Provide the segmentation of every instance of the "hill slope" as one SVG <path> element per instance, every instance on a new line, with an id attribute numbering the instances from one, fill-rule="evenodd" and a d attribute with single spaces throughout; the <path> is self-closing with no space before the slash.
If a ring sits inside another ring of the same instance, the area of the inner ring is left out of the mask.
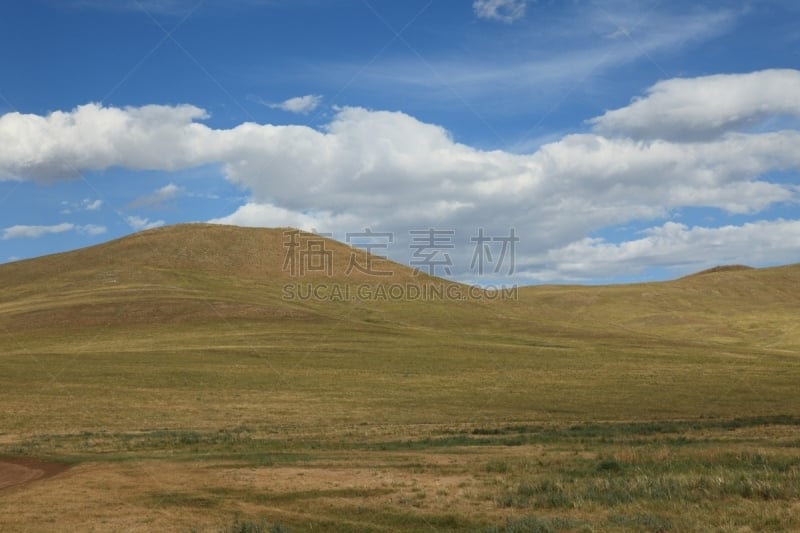
<path id="1" fill-rule="evenodd" d="M 285 285 L 299 283 L 385 287 L 392 284 L 463 286 L 419 275 L 400 265 L 376 258 L 376 268 L 394 271 L 389 278 L 347 272 L 351 248 L 329 240 L 324 245 L 333 252 L 331 275 L 314 271 L 299 280 L 284 271 L 284 230 L 246 229 L 219 226 L 189 225 L 158 229 L 83 250 L 0 266 L 0 375 L 1 429 L 15 434 L 189 427 L 213 431 L 237 423 L 304 433 L 330 427 L 346 432 L 356 424 L 490 424 L 532 421 L 640 420 L 800 413 L 800 328 L 800 266 L 710 273 L 669 282 L 605 287 L 527 287 L 505 300 L 376 298 L 286 298 Z"/>
<path id="2" fill-rule="evenodd" d="M 613 335 L 649 342 L 716 342 L 728 345 L 781 347 L 800 352 L 800 328 L 795 317 L 800 316 L 800 264 L 760 269 L 715 269 L 673 281 L 599 287 L 581 286 L 527 287 L 520 290 L 520 301 L 539 322 L 578 335 L 582 332 L 593 332 L 597 335 Z"/>
<path id="3" fill-rule="evenodd" d="M 304 318 L 338 313 L 337 305 L 321 305 L 327 294 L 321 293 L 317 299 L 307 292 L 307 284 L 348 285 L 426 284 L 434 279 L 403 266 L 332 240 L 288 228 L 259 229 L 203 224 L 188 224 L 150 230 L 93 247 L 0 266 L 0 320 L 13 329 L 61 326 L 70 327 L 139 323 L 190 322 L 238 318 L 265 320 Z M 451 284 L 442 279 L 437 284 Z M 371 273 L 390 273 L 385 276 Z"/>
<path id="4" fill-rule="evenodd" d="M 259 321 L 294 320 L 307 321 L 339 320 L 466 330 L 493 335 L 529 335 L 578 338 L 605 337 L 638 342 L 714 342 L 794 349 L 800 347 L 800 333 L 794 317 L 800 316 L 800 265 L 763 269 L 720 267 L 670 282 L 609 286 L 539 286 L 520 288 L 517 299 L 485 300 L 468 299 L 465 287 L 423 274 L 404 266 L 334 241 L 287 228 L 260 229 L 201 224 L 188 224 L 150 230 L 93 247 L 0 266 L 0 325 L 11 331 L 57 327 L 70 328 L 134 324 L 197 323 L 239 319 Z M 386 287 L 390 285 L 422 287 L 435 284 L 444 295 L 431 301 L 393 297 L 371 290 L 331 295 L 331 287 Z M 323 285 L 328 290 L 312 294 L 307 287 Z M 322 250 L 326 255 L 301 255 L 310 249 Z M 372 272 L 392 273 L 386 276 L 362 272 L 369 262 Z M 456 299 L 447 299 L 446 288 L 455 288 Z"/>

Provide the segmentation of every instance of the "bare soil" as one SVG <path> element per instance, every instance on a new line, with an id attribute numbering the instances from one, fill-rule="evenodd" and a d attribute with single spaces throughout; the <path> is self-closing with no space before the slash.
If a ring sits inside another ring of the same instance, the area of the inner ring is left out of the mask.
<path id="1" fill-rule="evenodd" d="M 30 458 L 3 458 L 0 462 L 0 491 L 24 485 L 34 481 L 46 479 L 54 476 L 68 469 L 68 465 L 57 463 L 45 462 Z"/>

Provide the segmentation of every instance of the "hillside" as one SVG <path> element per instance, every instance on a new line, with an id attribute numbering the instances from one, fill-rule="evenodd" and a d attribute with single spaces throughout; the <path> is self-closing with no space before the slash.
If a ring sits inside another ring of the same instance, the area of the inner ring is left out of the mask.
<path id="1" fill-rule="evenodd" d="M 519 298 L 500 301 L 456 301 L 440 298 L 433 301 L 405 301 L 401 298 L 374 298 L 375 290 L 339 298 L 329 290 L 312 297 L 307 285 L 344 286 L 434 285 L 445 288 L 456 284 L 417 273 L 410 268 L 379 257 L 367 257 L 363 251 L 329 239 L 298 232 L 294 266 L 287 263 L 287 243 L 295 229 L 260 229 L 201 224 L 188 224 L 150 230 L 93 247 L 0 266 L 0 324 L 12 330 L 142 324 L 186 323 L 236 319 L 261 321 L 342 319 L 415 325 L 467 327 L 479 331 L 505 330 L 509 333 L 567 336 L 606 335 L 668 340 L 765 343 L 771 346 L 797 347 L 800 339 L 794 317 L 800 315 L 800 265 L 773 268 L 721 267 L 669 282 L 608 286 L 536 286 L 520 288 Z M 300 253 L 310 244 L 324 242 L 326 257 L 316 270 L 302 269 Z M 373 272 L 388 272 L 392 275 L 371 275 L 351 266 L 351 260 L 362 267 L 369 262 Z"/>
<path id="2" fill-rule="evenodd" d="M 294 358 L 318 372 L 356 372 L 331 388 L 347 383 L 364 391 L 410 376 L 455 379 L 461 386 L 439 388 L 454 394 L 446 412 L 470 395 L 469 403 L 487 398 L 475 391 L 518 397 L 512 412 L 533 414 L 552 409 L 542 398 L 562 398 L 576 417 L 590 409 L 612 418 L 663 409 L 661 402 L 670 390 L 658 385 L 679 379 L 698 388 L 671 412 L 689 414 L 697 411 L 692 399 L 729 386 L 726 380 L 746 375 L 758 366 L 758 381 L 771 392 L 795 389 L 785 382 L 800 362 L 800 265 L 761 269 L 721 269 L 668 282 L 607 286 L 536 286 L 520 288 L 516 296 L 497 300 L 440 297 L 433 300 L 375 297 L 375 291 L 332 299 L 330 292 L 299 297 L 297 285 L 330 287 L 399 285 L 451 287 L 461 290 L 465 287 L 430 277 L 384 259 L 372 258 L 374 270 L 391 271 L 392 276 L 373 276 L 348 270 L 351 254 L 364 265 L 365 253 L 328 239 L 324 249 L 331 252 L 331 271 L 294 276 L 284 268 L 286 229 L 253 229 L 196 224 L 156 229 L 86 249 L 0 266 L 0 348 L 7 354 L 69 354 L 77 360 L 111 354 L 162 358 L 171 365 L 198 358 L 214 365 L 246 355 L 274 370 Z M 647 396 L 621 404 L 611 394 L 622 384 Z M 777 383 L 766 362 L 776 368 L 789 365 Z M 299 234 L 300 244 L 321 242 L 317 235 Z M 773 405 L 760 392 L 755 405 Z M 597 396 L 610 400 L 598 411 Z M 639 380 L 640 375 L 659 376 L 647 383 Z M 498 380 L 487 392 L 485 380 Z M 416 419 L 416 413 L 408 411 L 406 420 Z M 722 410 L 735 409 L 733 400 Z"/>
<path id="3" fill-rule="evenodd" d="M 540 323 L 576 335 L 589 332 L 599 335 L 612 335 L 642 342 L 697 343 L 784 348 L 800 354 L 800 329 L 794 317 L 800 316 L 800 264 L 760 269 L 744 268 L 718 268 L 672 281 L 611 286 L 579 286 L 527 287 L 520 290 L 520 306 Z"/>
<path id="4" fill-rule="evenodd" d="M 118 282 L 149 279 L 140 271 L 147 268 L 150 274 L 165 270 L 227 276 L 256 281 L 275 281 L 292 277 L 288 267 L 284 268 L 284 260 L 291 234 L 297 234 L 301 252 L 306 246 L 306 241 L 325 242 L 324 251 L 331 251 L 333 278 L 344 278 L 351 252 L 358 253 L 358 259 L 363 261 L 363 253 L 339 242 L 289 228 L 262 229 L 196 223 L 176 225 L 148 230 L 103 244 L 74 251 L 3 265 L 0 274 L 6 280 L 18 283 L 29 283 L 70 273 L 74 280 L 107 282 L 115 278 Z M 412 276 L 411 269 L 392 263 L 397 276 L 403 280 Z M 328 277 L 326 273 L 309 270 L 304 274 L 314 280 Z M 384 267 L 391 262 L 375 257 L 376 267 Z M 359 280 L 365 279 L 357 270 L 347 276 Z"/>
<path id="5" fill-rule="evenodd" d="M 290 531 L 473 531 L 552 530 L 559 524 L 600 531 L 683 530 L 729 529 L 731 515 L 755 531 L 775 522 L 795 531 L 800 432 L 800 296 L 800 265 L 761 269 L 721 269 L 668 282 L 600 287 L 570 286 L 526 287 L 504 300 L 368 298 L 288 298 L 285 285 L 386 287 L 392 284 L 465 288 L 374 257 L 374 267 L 394 274 L 382 278 L 348 271 L 351 248 L 328 240 L 324 248 L 332 252 L 331 272 L 308 272 L 299 278 L 284 270 L 284 231 L 186 224 L 149 231 L 90 248 L 0 266 L 0 478 L 0 530 L 84 530 L 88 521 L 99 530 L 220 531 L 254 530 L 252 518 L 288 524 Z M 302 234 L 301 245 L 318 237 Z"/>
<path id="6" fill-rule="evenodd" d="M 325 301 L 327 292 L 320 298 L 310 297 L 307 284 L 351 285 L 426 284 L 434 281 L 429 276 L 376 256 L 369 257 L 362 251 L 332 240 L 286 228 L 258 229 L 202 224 L 188 224 L 146 231 L 93 247 L 0 266 L 0 322 L 13 329 L 122 325 L 127 324 L 153 324 L 246 318 L 257 320 L 304 319 L 340 313 L 335 302 Z M 299 289 L 284 294 L 286 285 L 301 285 Z M 296 233 L 296 247 L 289 251 L 288 244 Z M 294 264 L 286 263 L 287 253 L 294 258 Z M 392 275 L 373 275 L 369 272 L 386 272 Z M 361 269 L 351 267 L 351 258 Z M 451 285 L 443 280 L 436 280 L 437 284 Z"/>

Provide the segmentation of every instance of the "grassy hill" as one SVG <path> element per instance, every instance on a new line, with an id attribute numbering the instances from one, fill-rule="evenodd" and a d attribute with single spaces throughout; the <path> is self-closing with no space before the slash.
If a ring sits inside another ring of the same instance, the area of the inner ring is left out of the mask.
<path id="1" fill-rule="evenodd" d="M 366 253 L 343 244 L 286 228 L 269 230 L 198 224 L 191 224 L 151 230 L 90 248 L 0 266 L 3 318 L 19 328 L 51 327 L 62 324 L 71 328 L 94 325 L 201 321 L 207 319 L 247 317 L 264 320 L 310 315 L 306 306 L 289 304 L 282 296 L 282 287 L 288 283 L 375 284 L 431 281 L 425 275 L 415 276 L 411 269 L 377 257 L 369 258 L 374 271 L 393 273 L 390 277 L 367 275 L 355 268 L 349 269 L 351 256 L 357 265 L 367 265 Z M 297 235 L 295 272 L 285 261 L 288 250 L 286 244 L 293 234 Z M 304 261 L 310 265 L 301 271 L 300 256 L 311 245 L 324 242 L 324 250 Z M 319 305 L 315 310 L 319 315 L 337 312 Z M 312 270 L 311 260 L 320 262 L 320 268 Z"/>
<path id="2" fill-rule="evenodd" d="M 191 224 L 151 230 L 89 248 L 0 266 L 0 316 L 5 327 L 13 330 L 45 328 L 144 324 L 185 323 L 245 318 L 258 321 L 347 319 L 356 322 L 393 322 L 429 326 L 435 323 L 458 328 L 517 331 L 528 334 L 580 337 L 597 334 L 684 343 L 717 341 L 722 344 L 797 349 L 800 333 L 793 316 L 800 307 L 800 265 L 761 269 L 737 266 L 716 268 L 670 282 L 599 287 L 587 286 L 535 286 L 522 288 L 513 298 L 471 299 L 465 287 L 415 271 L 404 266 L 332 240 L 297 232 L 300 253 L 311 243 L 323 242 L 330 259 L 330 273 L 320 270 L 292 273 L 286 262 L 288 240 L 294 231 L 289 228 L 258 229 L 200 224 Z M 439 289 L 438 298 L 412 301 L 375 290 L 355 291 L 356 286 L 431 285 Z M 370 262 L 374 271 L 392 275 L 369 275 L 349 266 L 351 259 L 360 266 Z M 354 290 L 337 299 L 329 288 L 351 286 Z M 316 298 L 309 293 L 307 284 L 330 287 Z M 454 287 L 456 298 L 447 298 L 447 287 Z"/>
<path id="3" fill-rule="evenodd" d="M 0 454 L 64 461 L 76 465 L 65 473 L 0 496 L 0 504 L 17 512 L 0 514 L 0 529 L 17 529 L 28 520 L 60 520 L 61 529 L 81 530 L 84 506 L 105 529 L 217 530 L 234 514 L 278 520 L 300 530 L 311 524 L 318 530 L 481 530 L 514 519 L 517 529 L 616 530 L 725 529 L 727 515 L 754 529 L 800 527 L 791 511 L 800 464 L 800 327 L 800 265 L 763 269 L 723 268 L 669 282 L 601 287 L 563 286 L 527 287 L 504 299 L 470 298 L 464 286 L 414 273 L 411 269 L 326 239 L 332 269 L 293 276 L 285 268 L 287 229 L 250 229 L 196 224 L 152 230 L 87 249 L 0 266 Z M 366 293 L 349 298 L 298 298 L 298 284 L 329 287 L 366 287 Z M 436 287 L 458 298 L 396 299 L 380 291 L 391 286 Z M 393 275 L 376 276 L 349 269 L 352 259 Z M 321 240 L 314 235 L 298 234 L 298 251 Z M 707 507 L 683 520 L 682 509 L 700 501 Z M 86 496 L 82 502 L 64 496 L 77 490 Z"/>
<path id="4" fill-rule="evenodd" d="M 529 287 L 521 290 L 521 301 L 530 308 L 547 309 L 547 316 L 563 327 L 573 326 L 573 332 L 589 329 L 604 334 L 644 338 L 651 342 L 712 343 L 720 346 L 737 346 L 747 349 L 783 348 L 796 353 L 800 347 L 800 329 L 794 319 L 800 309 L 800 264 L 766 269 L 718 268 L 673 281 L 602 287 Z"/>

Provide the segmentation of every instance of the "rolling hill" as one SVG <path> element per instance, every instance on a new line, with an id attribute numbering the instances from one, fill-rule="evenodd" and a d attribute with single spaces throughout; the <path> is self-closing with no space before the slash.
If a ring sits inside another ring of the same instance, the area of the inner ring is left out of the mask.
<path id="1" fill-rule="evenodd" d="M 190 224 L 150 230 L 94 247 L 0 266 L 0 283 L 3 287 L 0 308 L 6 327 L 23 328 L 77 327 L 95 325 L 204 321 L 217 319 L 250 318 L 256 320 L 307 318 L 340 312 L 315 304 L 307 291 L 283 294 L 286 284 L 301 285 L 304 290 L 308 284 L 351 285 L 425 284 L 434 281 L 428 275 L 417 274 L 411 269 L 332 240 L 286 228 L 272 229 L 254 229 L 202 224 Z M 296 249 L 288 250 L 289 239 L 296 239 Z M 390 272 L 391 276 L 373 275 L 368 272 Z M 294 257 L 295 264 L 286 263 L 287 254 Z"/>
<path id="2" fill-rule="evenodd" d="M 691 341 L 739 342 L 798 348 L 800 335 L 794 319 L 800 311 L 800 265 L 761 269 L 738 266 L 716 268 L 669 282 L 608 286 L 531 286 L 497 301 L 469 297 L 466 287 L 414 271 L 410 268 L 335 241 L 285 228 L 259 229 L 201 224 L 189 224 L 150 230 L 90 248 L 0 266 L 0 321 L 5 328 L 18 330 L 42 328 L 202 322 L 244 318 L 257 321 L 346 319 L 356 321 L 396 321 L 402 324 L 458 326 L 547 334 L 565 332 L 579 337 L 590 333 Z M 330 288 L 363 285 L 374 287 L 435 285 L 443 297 L 408 301 L 377 290 L 332 294 Z M 308 246 L 322 244 L 326 258 L 310 257 L 304 259 L 324 262 L 301 273 L 301 256 Z M 295 265 L 287 264 L 288 242 L 294 233 L 298 238 Z M 373 271 L 392 275 L 372 275 L 352 266 L 351 261 L 363 267 L 369 262 Z M 328 290 L 313 295 L 308 291 L 308 285 L 324 285 Z M 455 289 L 456 299 L 447 299 L 447 287 Z"/>
<path id="3" fill-rule="evenodd" d="M 721 529 L 732 514 L 757 529 L 765 510 L 739 506 L 736 497 L 758 506 L 768 490 L 770 519 L 789 528 L 800 524 L 789 517 L 799 460 L 794 456 L 800 425 L 800 265 L 761 269 L 721 268 L 667 282 L 609 286 L 533 286 L 499 299 L 481 298 L 464 286 L 431 277 L 333 241 L 323 241 L 331 264 L 293 276 L 286 264 L 287 229 L 251 229 L 197 224 L 155 229 L 90 248 L 0 266 L 0 454 L 26 458 L 5 464 L 8 471 L 46 460 L 78 465 L 61 474 L 5 493 L 0 503 L 0 529 L 24 529 L 31 523 L 58 522 L 60 529 L 82 531 L 86 506 L 101 529 L 224 530 L 216 527 L 234 511 L 249 516 L 265 514 L 296 526 L 330 531 L 423 530 L 460 531 L 495 525 L 532 510 L 563 513 L 565 522 L 614 531 L 665 530 L 693 502 L 706 501 L 684 529 L 705 529 L 711 508 Z M 377 297 L 391 285 L 421 288 L 430 284 L 459 298 Z M 297 286 L 366 287 L 368 292 L 354 297 L 297 297 Z M 376 277 L 351 268 L 351 258 L 392 275 Z M 318 236 L 297 233 L 299 251 L 322 242 Z M 674 495 L 660 500 L 664 486 Z"/>
<path id="4" fill-rule="evenodd" d="M 444 412 L 459 412 L 462 399 L 478 400 L 494 393 L 501 406 L 517 396 L 510 409 L 488 409 L 487 415 L 538 417 L 553 410 L 550 399 L 567 402 L 560 409 L 580 420 L 588 413 L 605 418 L 635 417 L 639 412 L 696 415 L 704 393 L 722 394 L 729 381 L 757 370 L 749 379 L 757 391 L 751 406 L 756 412 L 773 411 L 775 392 L 794 393 L 795 384 L 785 381 L 800 365 L 800 265 L 763 269 L 720 269 L 668 282 L 607 286 L 531 286 L 503 299 L 470 298 L 464 286 L 427 276 L 382 258 L 369 258 L 374 271 L 390 271 L 392 276 L 373 276 L 350 268 L 351 257 L 363 266 L 368 259 L 364 253 L 332 240 L 324 241 L 331 269 L 291 273 L 287 267 L 285 243 L 293 229 L 255 229 L 193 224 L 155 229 L 89 248 L 0 266 L 0 344 L 7 355 L 31 353 L 43 358 L 69 354 L 68 360 L 78 362 L 111 354 L 151 358 L 173 367 L 207 360 L 213 366 L 244 356 L 264 364 L 267 371 L 298 360 L 310 374 L 327 368 L 325 380 L 345 371 L 360 376 L 325 385 L 335 397 L 342 395 L 335 388 L 347 382 L 371 395 L 395 380 L 426 386 L 439 380 L 461 384 L 437 389 L 453 393 Z M 391 286 L 452 288 L 457 298 L 412 299 L 388 296 L 373 289 Z M 665 401 L 671 390 L 662 385 L 677 380 L 694 385 L 684 404 Z M 366 286 L 366 293 L 331 298 L 330 287 Z M 324 242 L 317 235 L 297 233 L 299 249 Z M 613 392 L 622 386 L 646 396 L 642 402 L 633 395 L 623 403 Z M 741 399 L 732 399 L 713 408 L 733 415 Z M 299 294 L 311 286 L 328 287 L 321 295 Z M 404 420 L 414 420 L 417 412 L 400 410 Z M 608 403 L 600 410 L 597 393 Z M 773 374 L 771 365 L 789 372 Z M 497 382 L 486 388 L 485 378 Z"/>

